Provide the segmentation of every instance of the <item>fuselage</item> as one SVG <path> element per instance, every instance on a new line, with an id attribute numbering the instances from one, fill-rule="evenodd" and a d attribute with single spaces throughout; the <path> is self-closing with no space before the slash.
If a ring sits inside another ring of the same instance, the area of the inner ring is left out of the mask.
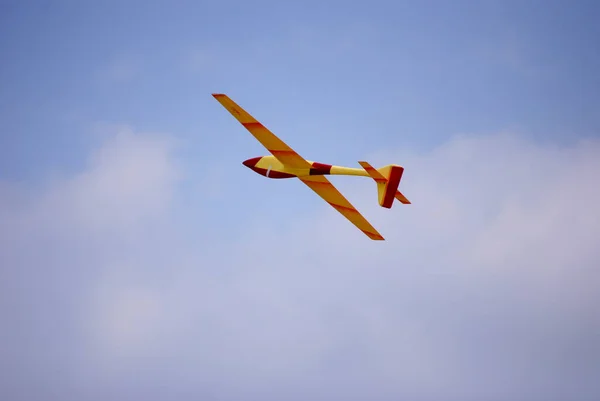
<path id="1" fill-rule="evenodd" d="M 365 169 L 353 168 L 338 166 L 309 161 L 311 168 L 292 168 L 284 165 L 272 155 L 267 156 L 255 157 L 244 161 L 242 164 L 259 174 L 272 179 L 280 179 L 316 175 L 336 175 L 369 176 Z"/>

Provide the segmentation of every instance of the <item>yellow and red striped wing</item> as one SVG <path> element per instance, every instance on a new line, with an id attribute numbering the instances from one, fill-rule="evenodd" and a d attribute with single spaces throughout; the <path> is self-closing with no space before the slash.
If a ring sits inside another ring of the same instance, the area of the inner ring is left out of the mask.
<path id="1" fill-rule="evenodd" d="M 225 94 L 213 94 L 213 97 L 239 121 L 261 144 L 281 162 L 285 165 L 294 168 L 310 168 L 311 164 L 302 157 L 241 107 Z"/>
<path id="2" fill-rule="evenodd" d="M 377 231 L 333 185 L 328 179 L 321 175 L 312 176 L 298 177 L 298 178 L 334 208 L 351 222 L 366 235 L 373 240 L 385 240 Z"/>

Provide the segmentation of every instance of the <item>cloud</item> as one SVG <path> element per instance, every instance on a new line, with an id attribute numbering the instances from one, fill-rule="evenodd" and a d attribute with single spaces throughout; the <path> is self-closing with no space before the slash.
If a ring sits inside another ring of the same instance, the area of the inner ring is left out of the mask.
<path id="1" fill-rule="evenodd" d="M 398 162 L 407 167 L 401 189 L 414 204 L 385 210 L 377 206 L 375 185 L 368 180 L 332 180 L 387 238 L 387 242 L 371 242 L 328 206 L 320 203 L 302 219 L 289 215 L 290 222 L 275 232 L 273 220 L 250 226 L 244 218 L 232 228 L 244 234 L 227 243 L 211 237 L 211 216 L 221 210 L 203 211 L 202 205 L 186 206 L 180 179 L 195 179 L 177 154 L 172 138 L 120 128 L 93 154 L 85 170 L 41 189 L 2 187 L 0 246 L 2 256 L 1 309 L 6 330 L 0 340 L 0 392 L 4 398 L 124 398 L 168 399 L 183 395 L 211 399 L 462 399 L 596 399 L 600 394 L 597 378 L 600 371 L 599 324 L 595 313 L 599 300 L 600 190 L 596 184 L 600 168 L 600 141 L 582 141 L 570 147 L 543 146 L 510 134 L 459 137 L 426 153 L 386 151 L 367 158 L 374 164 Z"/>

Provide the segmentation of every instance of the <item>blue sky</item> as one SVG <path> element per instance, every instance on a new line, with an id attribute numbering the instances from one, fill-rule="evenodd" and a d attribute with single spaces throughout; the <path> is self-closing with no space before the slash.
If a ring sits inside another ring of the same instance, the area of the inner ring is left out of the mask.
<path id="1" fill-rule="evenodd" d="M 106 399 L 172 399 L 176 396 L 209 399 L 489 399 L 500 400 L 599 399 L 600 360 L 597 322 L 600 219 L 597 177 L 600 172 L 600 54 L 597 50 L 599 6 L 591 1 L 257 2 L 130 2 L 5 1 L 0 4 L 0 216 L 1 310 L 7 333 L 0 341 L 0 397 L 10 399 Z M 368 241 L 331 208 L 295 180 L 270 181 L 241 166 L 242 161 L 266 152 L 209 94 L 225 92 L 309 160 L 353 166 L 365 159 L 376 165 L 399 163 L 407 168 L 400 187 L 414 205 L 380 209 L 373 182 L 344 177 L 332 180 L 388 239 L 382 246 Z"/>
<path id="2" fill-rule="evenodd" d="M 342 142 L 340 153 L 363 145 L 374 151 L 381 144 L 430 148 L 453 134 L 516 129 L 542 140 L 569 140 L 578 135 L 595 135 L 600 123 L 597 110 L 599 57 L 594 44 L 600 30 L 594 22 L 594 2 L 468 2 L 458 4 L 442 2 L 335 3 L 311 4 L 182 2 L 177 6 L 164 2 L 144 3 L 131 1 L 124 4 L 113 2 L 4 2 L 2 17 L 2 65 L 2 176 L 35 178 L 36 166 L 81 165 L 80 150 L 91 144 L 82 130 L 99 121 L 125 122 L 141 129 L 174 132 L 192 142 L 194 157 L 205 157 L 200 143 L 214 144 L 227 122 L 208 94 L 214 91 L 226 92 L 279 128 L 288 140 L 311 151 L 315 145 L 331 145 L 316 155 L 326 157 L 332 144 Z M 312 131 L 300 134 L 294 127 L 306 123 Z M 211 139 L 198 133 L 203 130 L 214 130 Z"/>

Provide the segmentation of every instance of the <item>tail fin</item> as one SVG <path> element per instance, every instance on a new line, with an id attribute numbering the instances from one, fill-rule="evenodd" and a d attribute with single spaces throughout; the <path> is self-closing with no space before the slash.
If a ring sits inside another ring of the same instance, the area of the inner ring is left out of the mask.
<path id="1" fill-rule="evenodd" d="M 404 170 L 403 166 L 395 165 L 388 165 L 375 170 L 368 162 L 363 161 L 359 161 L 359 163 L 376 182 L 377 184 L 379 202 L 380 206 L 387 208 L 391 208 L 394 202 L 394 198 L 404 204 L 409 204 L 411 203 L 398 189 Z"/>

